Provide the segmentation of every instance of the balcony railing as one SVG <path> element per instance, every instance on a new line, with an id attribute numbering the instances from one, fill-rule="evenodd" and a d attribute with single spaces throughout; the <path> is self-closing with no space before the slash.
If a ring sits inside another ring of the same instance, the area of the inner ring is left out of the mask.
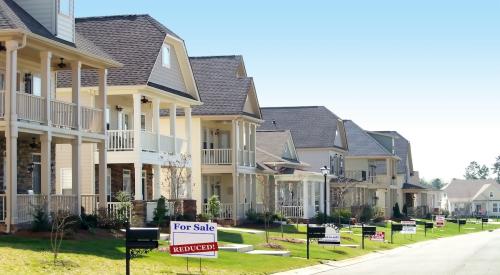
<path id="1" fill-rule="evenodd" d="M 158 150 L 157 141 L 157 137 L 156 133 L 142 131 L 141 134 L 141 146 L 143 151 L 151 152 L 155 152 Z"/>
<path id="2" fill-rule="evenodd" d="M 95 132 L 100 132 L 102 131 L 103 111 L 100 109 L 98 109 L 90 107 L 81 107 L 81 126 L 82 130 L 86 131 Z"/>
<path id="3" fill-rule="evenodd" d="M 66 128 L 75 129 L 76 127 L 76 104 L 65 102 L 55 100 L 51 100 L 51 119 L 53 126 L 62 128 Z"/>
<path id="4" fill-rule="evenodd" d="M 109 130 L 108 133 L 108 150 L 111 151 L 127 151 L 134 150 L 134 130 Z"/>
<path id="5" fill-rule="evenodd" d="M 28 121 L 33 122 L 42 123 L 46 122 L 45 99 L 42 97 L 30 94 L 25 93 L 21 93 L 17 92 L 17 114 L 19 119 Z"/>
<path id="6" fill-rule="evenodd" d="M 230 165 L 232 162 L 232 149 L 202 149 L 202 164 L 209 165 Z"/>
<path id="7" fill-rule="evenodd" d="M 108 151 L 133 151 L 136 145 L 134 139 L 135 130 L 108 130 Z M 167 153 L 172 154 L 175 152 L 180 153 L 185 141 L 178 138 L 175 140 L 176 150 L 174 150 L 174 138 L 169 136 L 160 135 L 160 146 L 159 151 L 163 153 Z M 147 132 L 141 131 L 140 134 L 141 138 L 140 145 L 141 150 L 147 152 L 158 152 L 157 137 L 156 133 L 151 132 Z"/>

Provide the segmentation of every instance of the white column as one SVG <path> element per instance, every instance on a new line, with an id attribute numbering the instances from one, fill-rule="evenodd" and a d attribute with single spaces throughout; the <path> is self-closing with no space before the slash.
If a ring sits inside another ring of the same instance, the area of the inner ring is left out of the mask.
<path id="1" fill-rule="evenodd" d="M 142 162 L 135 162 L 134 165 L 134 184 L 135 182 L 134 189 L 135 196 L 134 199 L 137 200 L 143 200 L 142 181 L 142 166 L 143 166 Z"/>
<path id="2" fill-rule="evenodd" d="M 235 223 L 238 219 L 239 210 L 238 212 L 239 205 L 239 180 L 240 178 L 238 173 L 233 173 L 233 220 Z"/>
<path id="3" fill-rule="evenodd" d="M 81 100 L 80 96 L 81 84 L 81 67 L 82 65 L 80 61 L 74 61 L 71 63 L 72 71 L 72 102 L 75 104 L 76 108 L 75 118 L 76 124 L 76 129 L 79 130 L 81 129 Z"/>
<path id="4" fill-rule="evenodd" d="M 47 212 L 45 213 L 50 213 L 50 206 L 51 184 L 51 145 L 52 137 L 50 133 L 45 134 L 40 136 L 41 144 L 41 193 L 47 196 Z"/>
<path id="5" fill-rule="evenodd" d="M 324 182 L 321 182 L 320 187 L 320 206 L 319 208 L 321 213 L 325 213 L 324 204 Z"/>
<path id="6" fill-rule="evenodd" d="M 134 140 L 134 149 L 138 154 L 137 158 L 140 159 L 141 155 L 142 148 L 141 145 L 141 94 L 133 94 L 133 105 L 134 113 L 133 118 Z"/>
<path id="7" fill-rule="evenodd" d="M 75 140 L 72 141 L 72 193 L 76 196 L 77 202 L 77 212 L 79 216 L 81 213 L 81 167 L 82 145 L 82 140 L 80 136 L 77 136 Z"/>
<path id="8" fill-rule="evenodd" d="M 327 207 L 326 211 L 327 215 L 330 215 L 331 204 L 331 200 L 330 195 L 331 195 L 330 188 L 331 188 L 330 183 L 331 182 L 327 181 Z"/>
<path id="9" fill-rule="evenodd" d="M 308 188 L 309 182 L 303 181 L 303 203 L 302 201 L 303 209 L 303 218 L 305 219 L 309 219 L 309 199 Z"/>
<path id="10" fill-rule="evenodd" d="M 153 182 L 153 200 L 158 200 L 161 196 L 161 166 L 159 165 L 153 165 L 153 177 L 154 175 Z"/>
<path id="11" fill-rule="evenodd" d="M 184 107 L 185 121 L 185 133 L 187 145 L 187 154 L 191 155 L 192 153 L 192 111 L 191 107 L 186 107 L 185 109 Z"/>
<path id="12" fill-rule="evenodd" d="M 252 156 L 252 161 L 251 165 L 254 167 L 256 167 L 256 130 L 257 126 L 254 124 L 252 124 L 252 139 L 251 144 L 252 142 L 251 149 L 253 151 Z"/>
<path id="13" fill-rule="evenodd" d="M 8 123 L 5 131 L 6 141 L 6 170 L 5 181 L 7 189 L 7 231 L 10 232 L 10 226 L 17 223 L 17 140 L 18 136 L 16 99 L 17 67 L 17 55 L 18 41 L 6 41 L 6 61 L 5 96 L 5 119 Z"/>
<path id="14" fill-rule="evenodd" d="M 48 51 L 40 52 L 41 64 L 41 96 L 45 98 L 45 111 L 46 115 L 47 125 L 51 126 L 51 114 L 50 110 L 51 104 L 50 105 L 51 99 L 51 63 L 52 53 Z"/>
<path id="15" fill-rule="evenodd" d="M 244 129 L 245 129 L 243 121 L 239 121 L 238 124 L 239 142 L 239 146 L 238 150 L 239 160 L 241 159 L 242 160 L 238 162 L 238 165 L 243 166 L 244 164 Z"/>
<path id="16" fill-rule="evenodd" d="M 97 144 L 99 153 L 99 178 L 98 182 L 99 190 L 99 197 L 100 207 L 103 208 L 107 207 L 107 155 L 107 138 L 101 142 Z M 107 73 L 108 73 L 106 69 L 99 69 L 99 94 L 96 103 L 96 107 L 102 110 L 102 133 L 106 133 L 106 120 L 107 96 Z"/>
<path id="17" fill-rule="evenodd" d="M 278 181 L 274 180 L 274 186 L 275 192 L 274 196 L 275 196 L 274 200 L 275 204 L 275 208 L 274 208 L 276 213 L 278 213 L 278 208 L 279 202 L 278 204 L 279 196 Z"/>
<path id="18" fill-rule="evenodd" d="M 152 105 L 153 111 L 152 116 L 153 114 L 153 131 L 156 135 L 156 140 L 157 152 L 160 152 L 160 104 L 160 100 L 157 98 L 153 98 L 152 101 Z"/>
<path id="19" fill-rule="evenodd" d="M 171 138 L 172 136 L 173 144 L 173 153 L 175 154 L 180 152 L 177 152 L 177 142 L 176 137 L 177 137 L 176 133 L 177 125 L 177 114 L 176 110 L 177 108 L 175 103 L 171 103 L 169 109 L 170 132 L 170 134 Z"/>

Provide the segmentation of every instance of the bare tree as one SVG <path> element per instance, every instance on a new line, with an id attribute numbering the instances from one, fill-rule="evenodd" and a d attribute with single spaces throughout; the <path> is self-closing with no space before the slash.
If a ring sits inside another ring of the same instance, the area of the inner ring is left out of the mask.
<path id="1" fill-rule="evenodd" d="M 353 188 L 359 181 L 349 178 L 345 177 L 341 177 L 336 179 L 333 183 L 333 188 L 331 189 L 331 193 L 332 197 L 331 200 L 331 204 L 333 208 L 338 210 L 338 223 L 340 226 L 341 222 L 340 211 L 341 209 L 344 205 L 346 197 L 346 195 L 349 191 L 349 189 Z"/>
<path id="2" fill-rule="evenodd" d="M 170 199 L 173 200 L 174 204 L 173 210 L 174 218 L 182 213 L 180 199 L 185 198 L 186 189 L 191 180 L 191 171 L 190 167 L 191 163 L 191 156 L 187 154 L 181 154 L 179 158 L 175 160 L 170 161 L 163 167 L 165 181 L 161 183 L 167 185 L 169 191 Z"/>
<path id="3" fill-rule="evenodd" d="M 71 219 L 72 215 L 69 211 L 59 211 L 53 215 L 50 239 L 53 255 L 54 265 L 56 264 L 61 245 L 64 237 L 65 231 L 68 227 L 75 223 L 76 221 Z"/>
<path id="4" fill-rule="evenodd" d="M 262 193 L 261 192 L 261 197 L 263 208 L 264 222 L 264 226 L 266 241 L 269 245 L 269 227 L 271 216 L 271 208 L 270 203 L 271 199 L 270 190 L 268 184 L 266 180 L 267 176 L 261 174 L 257 174 L 256 176 L 256 180 L 257 184 L 261 187 Z"/>

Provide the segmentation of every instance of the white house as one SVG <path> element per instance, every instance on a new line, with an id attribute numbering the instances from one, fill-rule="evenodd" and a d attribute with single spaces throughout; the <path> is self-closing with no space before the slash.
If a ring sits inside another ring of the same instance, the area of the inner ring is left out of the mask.
<path id="1" fill-rule="evenodd" d="M 465 180 L 455 179 L 443 188 L 443 199 L 442 204 L 453 216 L 467 216 L 476 215 L 494 217 L 500 216 L 500 185 L 496 181 L 491 179 L 485 180 Z"/>

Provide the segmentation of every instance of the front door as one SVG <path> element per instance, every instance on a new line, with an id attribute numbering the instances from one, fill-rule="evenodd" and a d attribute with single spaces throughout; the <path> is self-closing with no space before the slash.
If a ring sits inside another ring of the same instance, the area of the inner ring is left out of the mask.
<path id="1" fill-rule="evenodd" d="M 142 173 L 142 188 L 143 198 L 146 202 L 147 200 L 147 174 L 146 170 L 143 170 Z"/>
<path id="2" fill-rule="evenodd" d="M 480 214 L 481 213 L 481 209 L 482 209 L 480 204 L 476 204 L 476 212 L 475 210 L 476 214 Z"/>
<path id="3" fill-rule="evenodd" d="M 35 195 L 36 194 L 41 194 L 41 156 L 42 155 L 33 153 L 32 156 L 32 189 Z"/>

